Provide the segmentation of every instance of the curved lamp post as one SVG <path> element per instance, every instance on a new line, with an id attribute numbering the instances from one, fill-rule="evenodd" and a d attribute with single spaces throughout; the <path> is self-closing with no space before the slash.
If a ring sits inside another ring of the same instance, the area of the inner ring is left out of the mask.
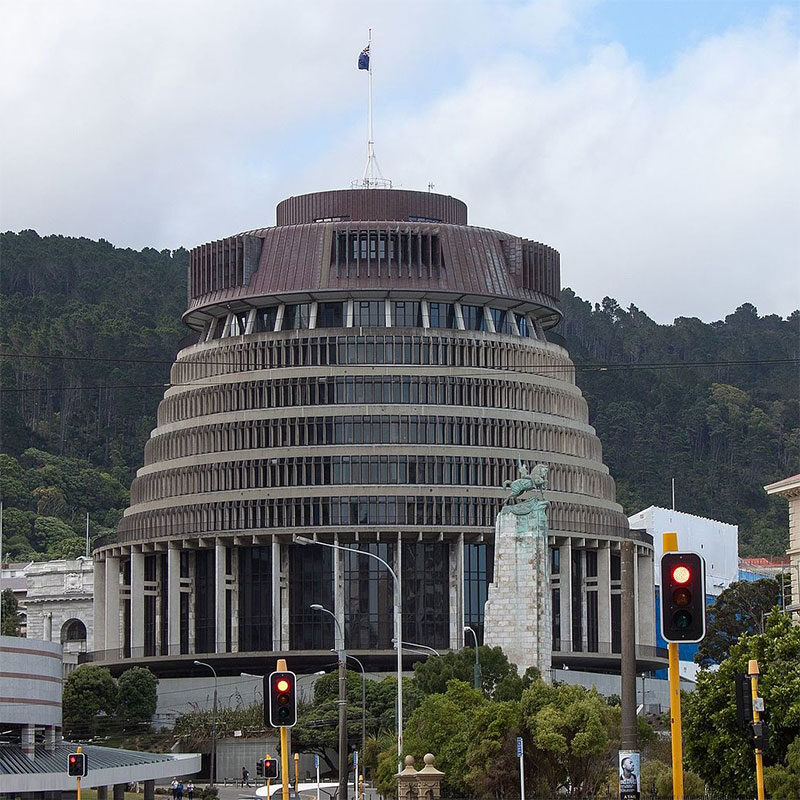
<path id="1" fill-rule="evenodd" d="M 397 653 L 397 712 L 396 716 L 397 726 L 397 740 L 398 772 L 402 771 L 402 750 L 403 746 L 402 737 L 403 732 L 402 683 L 402 646 L 400 642 L 401 638 L 401 585 L 399 577 L 388 563 L 380 557 L 368 551 L 356 550 L 339 545 L 310 539 L 296 534 L 293 541 L 298 544 L 305 545 L 317 545 L 344 551 L 361 556 L 371 558 L 378 561 L 387 568 L 394 582 L 394 626 L 395 646 Z"/>
<path id="2" fill-rule="evenodd" d="M 478 644 L 476 633 L 470 626 L 464 626 L 464 631 L 469 631 L 473 636 L 475 643 L 475 661 L 473 671 L 473 684 L 475 689 L 481 690 L 482 684 L 482 677 L 479 659 Z"/>
<path id="3" fill-rule="evenodd" d="M 212 742 L 211 763 L 210 778 L 212 787 L 215 785 L 216 771 L 216 733 L 217 711 L 218 687 L 218 681 L 217 674 L 213 666 L 206 662 L 195 660 L 193 665 L 204 666 L 210 669 L 214 677 L 213 709 L 212 716 Z"/>
<path id="4" fill-rule="evenodd" d="M 344 632 L 340 622 L 334 613 L 320 604 L 313 604 L 309 606 L 313 610 L 322 612 L 332 617 L 336 625 L 337 635 L 338 669 L 339 697 L 339 709 L 338 720 L 339 728 L 338 747 L 339 751 L 339 782 L 338 797 L 347 800 L 348 792 L 348 754 L 346 708 L 347 699 L 346 688 L 346 657 Z"/>

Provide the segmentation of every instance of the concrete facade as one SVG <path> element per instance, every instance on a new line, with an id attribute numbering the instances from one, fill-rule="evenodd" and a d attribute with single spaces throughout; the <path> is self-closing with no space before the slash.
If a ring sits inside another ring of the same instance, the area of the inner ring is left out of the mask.
<path id="1" fill-rule="evenodd" d="M 26 592 L 27 636 L 62 643 L 65 673 L 77 666 L 79 654 L 93 649 L 94 635 L 94 612 L 93 607 L 94 585 L 94 566 L 91 558 L 80 558 L 73 560 L 60 560 L 45 562 L 36 562 L 26 567 Z"/>
<path id="2" fill-rule="evenodd" d="M 561 565 L 552 573 L 554 646 L 560 661 L 595 662 L 604 669 L 619 656 L 619 542 L 632 538 L 636 541 L 639 601 L 652 607 L 652 543 L 649 536 L 630 532 L 566 350 L 547 336 L 559 320 L 560 261 L 554 248 L 521 237 L 466 225 L 466 205 L 435 193 L 377 190 L 314 193 L 279 204 L 276 225 L 197 247 L 190 253 L 188 323 L 199 341 L 179 352 L 117 536 L 96 549 L 95 651 L 88 657 L 119 671 L 132 662 L 145 664 L 161 676 L 193 674 L 192 660 L 201 655 L 223 674 L 271 668 L 277 655 L 289 655 L 296 670 L 312 672 L 327 661 L 333 641 L 332 621 L 309 610 L 312 603 L 328 607 L 344 625 L 347 647 L 375 671 L 392 664 L 392 586 L 386 570 L 358 554 L 366 550 L 393 565 L 402 584 L 402 639 L 441 650 L 464 646 L 464 624 L 483 634 L 483 606 L 492 571 L 495 519 L 504 498 L 503 482 L 516 477 L 517 459 L 548 465 L 549 558 Z M 656 658 L 654 627 L 644 618 L 638 631 L 638 643 Z M 346 552 L 295 545 L 296 533 L 346 548 Z"/>
<path id="3" fill-rule="evenodd" d="M 787 608 L 800 619 L 800 474 L 799 474 L 764 487 L 768 494 L 786 498 L 789 506 L 789 547 L 786 552 L 790 559 L 789 570 L 791 575 L 792 593 L 791 605 Z"/>

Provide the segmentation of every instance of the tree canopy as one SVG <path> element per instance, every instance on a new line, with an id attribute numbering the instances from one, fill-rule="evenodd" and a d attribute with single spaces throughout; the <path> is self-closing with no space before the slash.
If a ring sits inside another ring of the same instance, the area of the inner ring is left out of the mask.
<path id="1" fill-rule="evenodd" d="M 780 585 L 773 579 L 762 579 L 754 582 L 742 581 L 734 582 L 720 594 L 706 610 L 706 634 L 695 656 L 695 661 L 703 667 L 722 663 L 728 656 L 732 645 L 745 633 L 760 633 L 765 617 L 779 602 Z"/>
<path id="2" fill-rule="evenodd" d="M 2 620 L 2 626 L 0 629 L 0 635 L 11 636 L 19 636 L 22 619 L 19 610 L 19 605 L 16 597 L 11 589 L 4 589 L 0 597 Z"/>
<path id="3" fill-rule="evenodd" d="M 735 699 L 735 677 L 747 673 L 749 659 L 757 659 L 760 671 L 759 696 L 764 698 L 768 728 L 768 743 L 764 757 L 766 766 L 782 765 L 789 755 L 789 746 L 797 736 L 800 722 L 800 627 L 793 625 L 787 615 L 775 611 L 766 619 L 766 633 L 757 635 L 743 634 L 716 671 L 702 670 L 698 676 L 696 690 L 686 697 L 684 715 L 685 754 L 687 762 L 715 791 L 724 796 L 755 796 L 754 756 L 749 733 L 738 726 Z"/>

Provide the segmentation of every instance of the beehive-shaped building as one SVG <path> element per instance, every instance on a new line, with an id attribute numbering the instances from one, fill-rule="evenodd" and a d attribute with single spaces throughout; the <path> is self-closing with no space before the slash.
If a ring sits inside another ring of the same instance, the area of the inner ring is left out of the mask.
<path id="1" fill-rule="evenodd" d="M 298 670 L 329 661 L 334 640 L 333 619 L 309 608 L 317 603 L 333 611 L 344 627 L 347 650 L 362 654 L 375 669 L 392 659 L 392 579 L 379 562 L 351 551 L 368 550 L 393 565 L 402 583 L 403 640 L 439 650 L 462 647 L 465 625 L 482 635 L 483 605 L 491 576 L 493 525 L 504 494 L 502 483 L 517 476 L 517 460 L 548 464 L 554 661 L 605 669 L 617 659 L 620 646 L 619 543 L 627 537 L 636 541 L 639 646 L 653 646 L 652 539 L 629 530 L 565 348 L 546 338 L 559 319 L 559 254 L 547 245 L 495 230 L 468 226 L 465 203 L 441 194 L 386 189 L 327 191 L 290 198 L 277 206 L 277 224 L 196 247 L 190 254 L 187 325 L 199 334 L 197 343 L 179 352 L 115 542 L 96 550 L 96 660 L 117 664 L 143 660 L 172 675 L 200 654 L 230 673 L 267 653 L 288 653 Z M 294 544 L 296 534 L 346 547 L 342 550 Z"/>

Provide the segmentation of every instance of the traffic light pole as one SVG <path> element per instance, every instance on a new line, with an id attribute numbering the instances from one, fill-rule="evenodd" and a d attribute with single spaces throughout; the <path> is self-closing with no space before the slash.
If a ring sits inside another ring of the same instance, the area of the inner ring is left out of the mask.
<path id="1" fill-rule="evenodd" d="M 77 800 L 81 800 L 81 777 L 77 775 L 76 779 L 77 783 Z M 82 747 L 78 745 L 77 752 L 82 754 Z"/>
<path id="2" fill-rule="evenodd" d="M 760 713 L 757 709 L 759 667 L 756 659 L 749 660 L 748 669 L 748 673 L 751 683 L 754 734 L 757 729 L 756 727 L 760 722 Z M 758 800 L 765 800 L 764 776 L 763 767 L 763 753 L 761 748 L 756 745 L 755 752 L 757 791 L 757 796 Z"/>
<path id="3" fill-rule="evenodd" d="M 671 641 L 668 645 L 668 662 L 670 705 L 670 723 L 673 787 L 673 800 L 684 800 L 684 788 L 682 754 L 682 733 L 679 658 L 679 645 Z M 676 532 L 664 532 L 663 537 L 663 553 L 678 551 Z M 666 587 L 662 586 L 661 591 L 666 591 Z"/>
<path id="4" fill-rule="evenodd" d="M 280 730 L 281 764 L 282 800 L 289 800 L 289 752 L 287 728 L 281 725 Z M 286 659 L 278 659 L 277 664 L 277 671 L 284 672 L 288 670 Z"/>

